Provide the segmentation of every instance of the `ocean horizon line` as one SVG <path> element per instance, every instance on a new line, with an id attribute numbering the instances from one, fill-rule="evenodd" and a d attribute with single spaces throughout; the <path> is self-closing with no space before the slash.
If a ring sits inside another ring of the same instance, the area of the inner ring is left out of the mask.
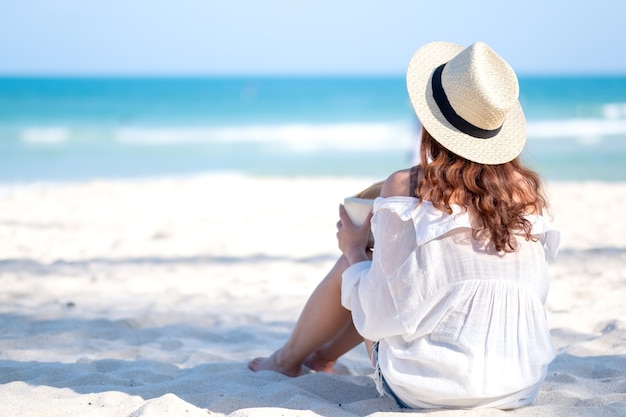
<path id="1" fill-rule="evenodd" d="M 276 79 L 405 79 L 405 73 L 395 73 L 157 73 L 144 72 L 136 73 L 74 73 L 66 72 L 56 73 L 52 72 L 40 73 L 6 73 L 0 73 L 0 80 L 27 79 L 31 80 L 35 79 L 50 80 L 58 79 L 63 80 L 83 79 L 92 80 L 108 80 L 127 79 L 131 80 L 144 79 L 223 79 L 227 80 L 238 79 L 244 80 L 251 79 L 271 80 Z M 518 79 L 573 79 L 626 78 L 626 72 L 614 72 L 595 72 L 591 73 L 579 72 L 517 72 Z"/>

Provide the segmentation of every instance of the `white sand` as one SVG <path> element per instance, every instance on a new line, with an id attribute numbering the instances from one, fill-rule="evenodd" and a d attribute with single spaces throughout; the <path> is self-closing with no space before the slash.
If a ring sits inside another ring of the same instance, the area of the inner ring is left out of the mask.
<path id="1" fill-rule="evenodd" d="M 248 359 L 273 352 L 286 339 L 307 296 L 339 255 L 334 234 L 338 203 L 347 195 L 370 184 L 364 180 L 288 180 L 206 176 L 183 179 L 96 182 L 65 185 L 30 185 L 0 189 L 0 416 L 391 416 L 403 414 L 390 400 L 377 397 L 364 347 L 356 348 L 340 361 L 336 374 L 310 374 L 294 379 L 272 372 L 253 373 L 247 369 Z M 580 183 L 550 183 L 555 222 L 563 231 L 563 245 L 558 259 L 552 266 L 552 285 L 547 310 L 558 354 L 535 405 L 509 412 L 490 409 L 467 411 L 433 411 L 432 416 L 589 416 L 626 416 L 626 184 Z"/>

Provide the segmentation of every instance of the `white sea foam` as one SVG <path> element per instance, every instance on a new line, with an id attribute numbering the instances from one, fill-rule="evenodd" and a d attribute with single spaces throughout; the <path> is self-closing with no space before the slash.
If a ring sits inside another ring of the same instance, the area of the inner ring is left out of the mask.
<path id="1" fill-rule="evenodd" d="M 66 142 L 70 139 L 71 133 L 70 129 L 63 127 L 29 127 L 21 130 L 19 137 L 21 141 L 28 143 L 45 144 L 57 144 Z"/>
<path id="2" fill-rule="evenodd" d="M 292 124 L 208 127 L 154 128 L 148 128 L 138 127 L 117 129 L 114 135 L 115 140 L 126 143 L 150 145 L 217 142 L 226 143 L 250 142 L 276 144 L 297 151 L 307 151 L 319 149 L 387 149 L 400 148 L 404 149 L 410 145 L 416 134 L 408 125 L 401 123 L 339 123 L 337 124 Z"/>
<path id="3" fill-rule="evenodd" d="M 196 144 L 218 144 L 257 143 L 264 146 L 283 148 L 292 151 L 306 151 L 336 149 L 388 150 L 413 148 L 418 141 L 418 133 L 414 124 L 401 122 L 384 122 L 358 123 L 350 123 L 246 125 L 157 127 L 137 126 L 133 127 L 119 126 L 80 128 L 58 126 L 52 127 L 24 127 L 17 132 L 17 137 L 25 143 L 49 145 L 78 141 L 112 141 L 117 143 L 148 146 Z M 528 140 L 570 139 L 580 143 L 593 144 L 612 136 L 626 136 L 626 118 L 621 117 L 621 107 L 617 105 L 604 113 L 612 117 L 604 119 L 576 119 L 533 121 L 528 122 Z M 626 112 L 626 103 L 623 110 Z"/>
<path id="4" fill-rule="evenodd" d="M 582 143 L 591 144 L 601 141 L 603 137 L 612 136 L 619 136 L 626 135 L 626 119 L 614 119 L 610 120 L 602 119 L 571 119 L 567 120 L 553 120 L 528 122 L 528 139 L 553 139 L 570 138 L 578 141 Z"/>
<path id="5" fill-rule="evenodd" d="M 605 118 L 613 120 L 615 119 L 626 118 L 626 103 L 619 102 L 617 103 L 609 103 L 605 104 L 602 108 L 602 112 Z"/>

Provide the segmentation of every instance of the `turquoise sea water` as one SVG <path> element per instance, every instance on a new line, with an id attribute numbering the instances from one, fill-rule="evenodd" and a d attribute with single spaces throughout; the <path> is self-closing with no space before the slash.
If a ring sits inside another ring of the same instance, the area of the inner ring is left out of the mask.
<path id="1" fill-rule="evenodd" d="M 403 77 L 309 78 L 0 78 L 0 183 L 178 175 L 211 172 L 240 172 L 255 175 L 300 176 L 357 176 L 380 177 L 410 164 L 417 141 L 417 123 L 409 104 Z M 626 181 L 626 77 L 520 77 L 521 102 L 528 121 L 528 142 L 522 158 L 548 179 Z"/>

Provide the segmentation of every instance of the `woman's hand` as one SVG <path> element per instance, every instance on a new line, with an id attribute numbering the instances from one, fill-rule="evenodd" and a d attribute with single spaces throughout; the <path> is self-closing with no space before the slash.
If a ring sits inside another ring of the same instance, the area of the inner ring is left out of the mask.
<path id="1" fill-rule="evenodd" d="M 339 248 L 351 265 L 363 261 L 370 260 L 368 245 L 370 234 L 370 222 L 372 215 L 371 211 L 362 226 L 358 226 L 354 225 L 348 216 L 343 205 L 340 205 L 339 210 L 340 219 L 337 224 L 337 236 Z"/>

